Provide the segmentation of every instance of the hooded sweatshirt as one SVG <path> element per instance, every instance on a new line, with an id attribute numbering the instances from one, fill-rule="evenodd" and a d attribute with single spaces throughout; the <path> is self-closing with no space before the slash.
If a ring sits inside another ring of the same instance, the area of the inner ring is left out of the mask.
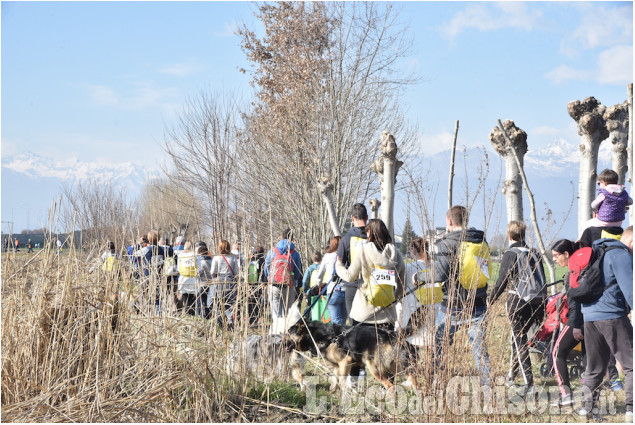
<path id="1" fill-rule="evenodd" d="M 441 303 L 444 308 L 452 307 L 452 310 L 456 312 L 464 310 L 466 306 L 472 304 L 471 300 L 474 296 L 473 306 L 473 310 L 478 307 L 486 307 L 487 285 L 481 288 L 474 290 L 467 290 L 463 288 L 458 279 L 460 262 L 458 255 L 459 248 L 462 241 L 477 243 L 485 241 L 484 232 L 473 228 L 469 228 L 448 233 L 435 242 L 434 250 L 435 270 L 434 280 L 438 282 L 446 282 L 443 286 L 444 295 Z"/>
<path id="2" fill-rule="evenodd" d="M 291 258 L 293 265 L 293 277 L 294 285 L 300 287 L 303 275 L 301 259 L 300 254 L 295 249 L 295 244 L 287 239 L 281 239 L 276 246 L 282 255 L 289 251 L 295 251 L 291 254 Z M 265 266 L 264 271 L 265 277 L 269 280 L 269 270 L 273 259 L 275 258 L 276 254 L 275 250 L 273 248 L 269 250 L 265 259 Z"/>
<path id="3" fill-rule="evenodd" d="M 371 269 L 378 267 L 396 271 L 396 283 L 395 298 L 399 299 L 403 293 L 405 274 L 405 264 L 401 254 L 393 244 L 387 244 L 382 251 L 378 250 L 375 244 L 366 242 L 361 248 L 361 252 L 356 254 L 351 265 L 347 268 L 339 259 L 336 265 L 337 275 L 349 282 L 354 281 L 360 277 L 362 281 L 353 301 L 350 317 L 358 322 L 371 323 L 393 323 L 396 319 L 395 307 L 383 308 L 372 305 L 367 300 L 365 295 L 370 283 Z"/>
<path id="4" fill-rule="evenodd" d="M 602 266 L 604 285 L 607 287 L 600 298 L 594 302 L 589 304 L 582 304 L 581 310 L 584 317 L 584 322 L 589 322 L 614 319 L 620 318 L 627 315 L 633 304 L 633 257 L 624 244 L 619 241 L 612 239 L 599 239 L 592 244 L 594 248 L 600 245 L 613 246 L 619 248 L 606 252 Z"/>

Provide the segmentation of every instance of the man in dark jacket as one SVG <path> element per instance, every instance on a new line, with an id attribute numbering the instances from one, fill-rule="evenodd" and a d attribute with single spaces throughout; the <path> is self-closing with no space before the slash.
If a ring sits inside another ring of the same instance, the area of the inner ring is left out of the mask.
<path id="1" fill-rule="evenodd" d="M 487 307 L 487 283 L 473 289 L 466 289 L 460 281 L 461 266 L 460 249 L 463 243 L 483 244 L 486 250 L 487 245 L 482 231 L 467 227 L 469 217 L 466 208 L 462 206 L 453 206 L 446 214 L 446 225 L 447 233 L 435 242 L 434 250 L 435 268 L 435 281 L 444 282 L 443 288 L 444 294 L 436 321 L 436 346 L 435 361 L 437 369 L 443 367 L 442 359 L 444 345 L 453 343 L 454 333 L 464 325 L 468 326 L 467 330 L 476 366 L 481 376 L 481 385 L 489 386 L 489 358 L 485 343 L 485 326 L 483 322 Z M 477 262 L 478 266 L 485 275 L 489 277 L 488 261 L 480 257 Z"/>
<path id="2" fill-rule="evenodd" d="M 351 219 L 352 226 L 344 237 L 340 241 L 338 246 L 337 257 L 346 267 L 349 267 L 355 255 L 361 253 L 361 246 L 366 242 L 367 236 L 365 227 L 368 221 L 368 216 L 366 207 L 361 203 L 355 203 L 352 208 Z M 357 292 L 358 286 L 361 280 L 361 273 L 359 277 L 355 282 L 348 282 L 342 281 L 340 286 L 345 293 L 346 313 L 352 326 L 357 322 L 349 317 L 351 311 L 354 298 Z M 356 385 L 358 377 L 360 373 L 365 374 L 365 370 L 357 366 L 353 366 L 349 373 L 351 381 L 351 385 Z"/>
<path id="3" fill-rule="evenodd" d="M 633 381 L 632 366 L 633 328 L 628 316 L 633 304 L 633 256 L 628 247 L 621 242 L 613 239 L 599 239 L 593 243 L 593 248 L 602 246 L 615 248 L 606 252 L 602 265 L 603 278 L 605 289 L 600 298 L 589 304 L 582 303 L 581 309 L 584 319 L 584 337 L 587 354 L 587 362 L 583 386 L 585 387 L 583 405 L 579 412 L 582 416 L 591 414 L 599 396 L 599 388 L 606 374 L 609 356 L 612 352 L 622 366 L 625 376 L 625 391 L 626 421 L 633 422 Z M 623 233 L 628 241 L 627 231 L 632 233 L 631 227 Z"/>
<path id="4" fill-rule="evenodd" d="M 352 263 L 352 259 L 356 252 L 361 252 L 361 246 L 366 240 L 367 236 L 365 227 L 368 220 L 367 209 L 362 203 L 355 203 L 352 208 L 351 221 L 352 225 L 348 232 L 341 240 L 338 247 L 337 256 L 340 261 L 347 267 Z M 361 275 L 355 282 L 348 282 L 342 281 L 340 286 L 345 292 L 347 315 L 349 315 L 352 307 L 353 300 L 357 291 L 358 285 L 361 280 Z M 350 323 L 354 322 L 352 318 Z"/>
<path id="5" fill-rule="evenodd" d="M 528 248 L 525 242 L 526 225 L 522 222 L 516 221 L 509 221 L 507 228 L 507 235 L 511 244 L 509 249 L 503 254 L 497 282 L 488 299 L 488 304 L 492 305 L 507 288 L 506 311 L 512 327 L 512 362 L 507 382 L 513 383 L 519 371 L 523 377 L 525 385 L 520 395 L 535 394 L 535 389 L 528 344 L 527 332 L 532 324 L 539 324 L 544 316 L 544 303 L 547 295 L 546 282 L 542 260 L 539 254 L 534 250 Z"/>

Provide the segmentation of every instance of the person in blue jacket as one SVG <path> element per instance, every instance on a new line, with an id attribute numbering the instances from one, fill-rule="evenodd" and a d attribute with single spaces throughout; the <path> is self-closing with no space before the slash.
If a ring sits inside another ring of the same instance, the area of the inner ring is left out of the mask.
<path id="1" fill-rule="evenodd" d="M 632 368 L 633 328 L 628 316 L 633 304 L 633 267 L 632 244 L 632 225 L 624 231 L 622 238 L 626 241 L 630 241 L 630 248 L 623 243 L 614 239 L 599 239 L 593 243 L 593 248 L 601 246 L 618 248 L 606 252 L 602 266 L 605 289 L 601 297 L 592 303 L 580 305 L 584 319 L 584 337 L 587 354 L 587 363 L 583 384 L 585 388 L 582 408 L 578 410 L 580 414 L 586 416 L 591 414 L 599 398 L 599 388 L 606 373 L 611 352 L 622 366 L 625 376 L 625 392 L 626 420 L 632 422 L 633 418 L 633 379 Z"/>
<path id="2" fill-rule="evenodd" d="M 282 232 L 280 240 L 275 247 L 269 250 L 265 259 L 265 267 L 264 272 L 268 282 L 268 299 L 271 307 L 272 319 L 274 322 L 274 334 L 284 330 L 276 327 L 276 322 L 285 319 L 287 315 L 292 303 L 296 300 L 297 292 L 296 288 L 301 288 L 303 273 L 300 254 L 295 249 L 292 230 L 287 228 Z M 290 282 L 282 282 L 278 281 L 278 273 L 272 268 L 276 265 L 274 260 L 281 255 L 289 254 L 290 252 Z"/>

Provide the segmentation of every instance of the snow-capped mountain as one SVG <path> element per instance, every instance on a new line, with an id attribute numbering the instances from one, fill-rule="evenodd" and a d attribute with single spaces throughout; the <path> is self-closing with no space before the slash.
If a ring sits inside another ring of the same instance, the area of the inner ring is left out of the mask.
<path id="1" fill-rule="evenodd" d="M 63 186 L 81 181 L 108 182 L 123 185 L 128 196 L 132 199 L 136 197 L 147 180 L 160 175 L 158 169 L 151 169 L 132 162 L 112 163 L 101 161 L 84 162 L 76 158 L 56 159 L 49 158 L 27 151 L 15 156 L 2 158 L 1 188 L 2 222 L 12 222 L 13 231 L 19 232 L 24 229 L 41 227 L 46 224 L 47 212 L 53 201 L 61 195 Z M 3 223 L 2 230 L 7 232 L 7 227 Z"/>
<path id="2" fill-rule="evenodd" d="M 54 178 L 63 181 L 81 181 L 86 180 L 107 181 L 126 180 L 136 185 L 144 182 L 148 174 L 153 174 L 157 172 L 153 170 L 144 171 L 140 165 L 131 162 L 111 163 L 102 161 L 82 162 L 76 158 L 54 159 L 44 157 L 28 151 L 12 157 L 2 159 L 2 167 L 27 176 L 32 179 L 43 178 Z"/>
<path id="3" fill-rule="evenodd" d="M 543 176 L 555 176 L 563 174 L 563 168 L 569 168 L 573 167 L 577 171 L 580 160 L 580 156 L 579 145 L 570 143 L 560 137 L 544 148 L 535 150 L 531 150 L 531 146 L 524 158 L 524 163 L 526 167 L 527 171 L 531 171 Z M 600 145 L 598 164 L 598 168 L 610 167 L 611 157 L 610 147 L 609 143 L 605 142 Z"/>

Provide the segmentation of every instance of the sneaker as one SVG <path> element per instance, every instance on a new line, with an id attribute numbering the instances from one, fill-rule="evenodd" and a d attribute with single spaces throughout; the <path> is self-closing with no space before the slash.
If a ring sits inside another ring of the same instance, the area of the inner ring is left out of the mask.
<path id="1" fill-rule="evenodd" d="M 566 394 L 568 395 L 563 396 L 558 400 L 552 403 L 551 406 L 554 407 L 561 407 L 570 406 L 574 404 L 571 394 Z"/>
<path id="2" fill-rule="evenodd" d="M 609 387 L 614 391 L 620 391 L 624 389 L 622 381 L 621 381 L 618 379 L 614 380 L 609 383 Z"/>
<path id="3" fill-rule="evenodd" d="M 633 412 L 631 411 L 626 411 L 625 416 L 625 423 L 632 423 L 633 421 Z"/>

